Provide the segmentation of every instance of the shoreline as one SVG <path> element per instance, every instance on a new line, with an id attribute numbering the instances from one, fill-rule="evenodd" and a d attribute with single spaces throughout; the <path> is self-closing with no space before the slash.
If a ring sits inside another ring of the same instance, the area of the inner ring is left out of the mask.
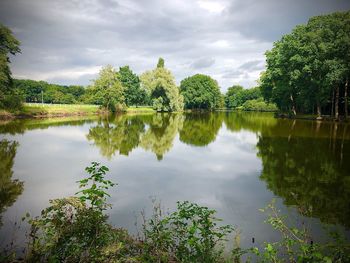
<path id="1" fill-rule="evenodd" d="M 294 115 L 296 116 L 280 113 L 275 113 L 274 116 L 277 119 L 282 119 L 301 120 L 308 120 L 322 122 L 350 122 L 350 116 L 348 116 L 345 120 L 345 117 L 343 116 L 339 116 L 339 119 L 334 119 L 336 118 L 326 115 L 319 117 L 317 115 L 307 114 L 300 114 Z"/>
<path id="2" fill-rule="evenodd" d="M 77 116 L 86 117 L 91 116 L 102 115 L 100 116 L 111 114 L 108 110 L 102 109 L 97 105 L 73 104 L 46 104 L 42 105 L 24 104 L 23 108 L 17 111 L 12 112 L 7 110 L 0 110 L 0 120 L 6 120 L 29 119 L 34 119 L 57 118 L 72 117 Z M 125 110 L 125 113 L 146 113 L 155 112 L 152 108 L 144 107 L 130 107 Z"/>

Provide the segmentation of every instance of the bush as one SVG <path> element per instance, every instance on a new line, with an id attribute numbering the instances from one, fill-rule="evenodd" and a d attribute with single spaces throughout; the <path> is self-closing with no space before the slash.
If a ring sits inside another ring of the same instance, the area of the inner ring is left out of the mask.
<path id="1" fill-rule="evenodd" d="M 243 104 L 241 108 L 242 110 L 247 111 L 277 111 L 277 107 L 275 104 L 271 103 L 267 103 L 261 98 L 259 99 L 249 100 L 244 103 Z"/>
<path id="2" fill-rule="evenodd" d="M 222 220 L 214 216 L 217 211 L 186 201 L 177 203 L 177 210 L 169 215 L 162 218 L 160 208 L 156 208 L 154 215 L 146 223 L 143 230 L 144 238 L 144 248 L 143 261 L 166 262 L 172 261 L 179 262 L 223 262 L 223 256 L 224 242 L 227 235 L 234 230 L 230 225 L 218 226 L 217 222 Z"/>
<path id="3" fill-rule="evenodd" d="M 92 163 L 92 166 L 85 168 L 90 176 L 86 179 L 79 181 L 80 187 L 84 189 L 77 193 L 79 197 L 74 197 L 52 200 L 49 207 L 43 210 L 40 217 L 30 220 L 31 228 L 31 244 L 30 242 L 31 253 L 28 261 L 40 262 L 110 262 L 110 258 L 120 259 L 126 256 L 129 257 L 129 252 L 134 251 L 136 246 L 125 230 L 116 229 L 106 222 L 108 217 L 102 213 L 109 206 L 106 202 L 107 193 L 105 192 L 109 187 L 115 185 L 110 181 L 104 179 L 104 175 L 108 170 L 105 166 L 101 166 L 97 163 Z"/>

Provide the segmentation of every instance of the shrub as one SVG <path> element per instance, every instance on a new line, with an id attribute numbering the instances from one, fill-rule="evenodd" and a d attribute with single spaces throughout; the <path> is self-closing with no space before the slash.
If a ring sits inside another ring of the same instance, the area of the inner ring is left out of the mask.
<path id="1" fill-rule="evenodd" d="M 162 218 L 159 207 L 151 218 L 144 224 L 144 260 L 167 262 L 171 260 L 178 262 L 222 262 L 223 258 L 224 241 L 227 235 L 234 230 L 230 225 L 218 226 L 219 219 L 214 216 L 217 211 L 186 201 L 177 203 L 177 210 L 169 215 Z"/>

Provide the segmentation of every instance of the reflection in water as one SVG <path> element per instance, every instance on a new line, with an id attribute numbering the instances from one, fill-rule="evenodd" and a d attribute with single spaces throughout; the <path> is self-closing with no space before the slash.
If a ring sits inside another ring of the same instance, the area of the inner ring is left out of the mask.
<path id="1" fill-rule="evenodd" d="M 116 151 L 123 155 L 128 155 L 132 150 L 138 146 L 140 142 L 140 138 L 141 134 L 145 132 L 145 125 L 141 118 L 137 116 L 117 115 L 111 122 L 108 118 L 99 121 L 97 125 L 89 129 L 89 132 L 86 138 L 90 141 L 94 141 L 94 145 L 100 148 L 100 154 L 110 159 L 114 155 Z"/>
<path id="2" fill-rule="evenodd" d="M 276 125 L 278 120 L 272 117 L 271 113 L 244 112 L 236 112 L 234 113 L 230 112 L 226 112 L 224 120 L 226 126 L 229 131 L 234 132 L 238 132 L 242 130 L 247 130 L 253 132 L 261 132 L 267 130 Z"/>
<path id="3" fill-rule="evenodd" d="M 118 115 L 115 117 L 109 118 L 99 121 L 97 125 L 89 129 L 88 140 L 93 141 L 95 146 L 99 148 L 101 154 L 109 159 L 118 151 L 120 155 L 127 155 L 135 148 L 139 146 L 147 151 L 151 151 L 156 154 L 158 160 L 162 160 L 165 153 L 171 149 L 173 145 L 173 141 L 178 131 L 182 126 L 182 115 L 178 114 L 158 114 L 144 115 Z M 147 131 L 145 128 L 147 124 Z"/>
<path id="4" fill-rule="evenodd" d="M 193 114 L 187 113 L 189 114 L 185 114 L 185 119 L 183 124 L 183 128 L 180 131 L 180 141 L 187 144 L 195 146 L 205 146 L 214 141 L 215 141 L 217 134 L 221 127 L 223 119 L 223 114 L 217 113 L 219 114 L 209 113 L 191 113 Z"/>
<path id="5" fill-rule="evenodd" d="M 38 119 L 25 119 L 9 121 L 4 121 L 0 120 L 0 134 L 9 134 L 13 135 L 18 134 L 23 134 L 27 131 L 41 129 L 48 129 L 49 127 L 70 126 L 80 126 L 86 123 L 90 123 L 97 119 L 97 116 L 90 116 L 85 119 L 82 117 L 66 117 Z"/>
<path id="6" fill-rule="evenodd" d="M 178 132 L 178 131 L 182 129 L 183 117 L 181 114 L 158 114 L 153 115 L 150 124 L 149 122 L 150 127 L 142 137 L 141 140 L 140 146 L 144 149 L 148 151 L 149 150 L 156 154 L 158 160 L 162 160 L 165 153 L 169 151 L 173 147 L 173 142 Z"/>
<path id="7" fill-rule="evenodd" d="M 296 206 L 301 214 L 308 216 L 319 218 L 322 222 L 343 225 L 350 228 L 350 173 L 350 141 L 345 139 L 347 126 L 343 125 L 339 128 L 337 123 L 333 124 L 324 124 L 325 128 L 322 132 L 317 124 L 307 129 L 294 121 L 274 126 L 265 135 L 264 131 L 260 136 L 257 144 L 258 152 L 258 156 L 262 159 L 263 169 L 260 178 L 267 183 L 267 187 L 276 195 L 282 197 L 286 205 L 291 205 Z M 325 138 L 327 128 L 332 136 Z M 337 134 L 333 133 L 337 128 Z M 282 134 L 281 130 L 287 131 Z M 308 122 L 307 124 L 316 124 Z"/>
<path id="8" fill-rule="evenodd" d="M 15 202 L 18 196 L 22 194 L 23 188 L 23 182 L 16 180 L 12 180 L 13 173 L 12 168 L 14 163 L 14 159 L 16 154 L 16 150 L 18 146 L 18 142 L 11 142 L 7 140 L 0 140 L 0 161 L 1 159 L 0 166 L 0 225 L 2 225 L 2 220 L 1 216 L 3 212 Z"/>

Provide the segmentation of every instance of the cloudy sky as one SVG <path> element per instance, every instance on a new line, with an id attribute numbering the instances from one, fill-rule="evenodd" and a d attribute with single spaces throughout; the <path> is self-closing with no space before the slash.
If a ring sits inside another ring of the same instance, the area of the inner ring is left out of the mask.
<path id="1" fill-rule="evenodd" d="M 233 84 L 240 84 L 247 88 L 255 85 L 260 73 L 264 68 L 264 52 L 272 47 L 272 43 L 284 34 L 289 33 L 295 25 L 306 22 L 310 16 L 350 9 L 350 0 L 70 0 L 0 0 L 0 22 L 12 29 L 15 35 L 21 42 L 22 53 L 12 59 L 12 70 L 15 77 L 49 81 L 53 83 L 86 85 L 94 78 L 103 65 L 110 64 L 116 67 L 128 65 L 138 74 L 155 67 L 158 57 L 163 57 L 168 68 L 172 70 L 178 83 L 185 77 L 198 73 L 208 74 L 217 79 L 223 91 Z"/>

